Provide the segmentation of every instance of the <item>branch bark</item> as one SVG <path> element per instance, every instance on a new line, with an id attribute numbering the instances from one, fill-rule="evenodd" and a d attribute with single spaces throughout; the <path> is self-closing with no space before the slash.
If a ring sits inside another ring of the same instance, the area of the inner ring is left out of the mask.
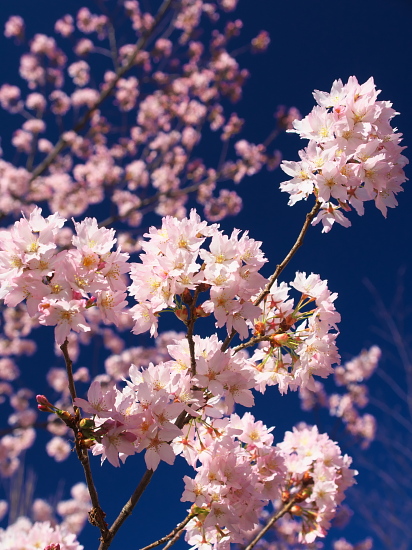
<path id="1" fill-rule="evenodd" d="M 96 526 L 99 528 L 103 541 L 107 538 L 109 532 L 105 520 L 105 514 L 100 505 L 97 491 L 93 480 L 87 448 L 82 447 L 77 437 L 77 431 L 74 430 L 76 454 L 83 468 L 86 481 L 93 508 L 89 513 L 89 520 L 91 524 Z M 68 340 L 67 339 L 60 347 L 64 357 L 67 371 L 70 394 L 73 401 L 77 396 L 73 377 L 72 366 L 72 362 L 68 352 Z M 80 410 L 74 405 L 73 405 L 77 425 L 80 419 Z"/>

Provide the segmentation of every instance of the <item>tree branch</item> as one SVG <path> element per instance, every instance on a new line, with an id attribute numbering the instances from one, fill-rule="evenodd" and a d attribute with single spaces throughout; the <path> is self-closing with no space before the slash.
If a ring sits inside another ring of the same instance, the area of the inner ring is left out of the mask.
<path id="1" fill-rule="evenodd" d="M 101 540 L 101 544 L 99 546 L 99 550 L 107 550 L 116 534 L 119 529 L 127 518 L 132 512 L 137 503 L 150 482 L 153 475 L 153 470 L 146 470 L 141 480 L 133 493 L 117 517 L 108 531 L 108 535 L 105 539 Z"/>
<path id="2" fill-rule="evenodd" d="M 105 514 L 100 505 L 97 491 L 93 480 L 87 448 L 83 447 L 77 437 L 78 430 L 73 429 L 75 438 L 75 447 L 78 458 L 83 468 L 86 481 L 93 508 L 89 513 L 89 520 L 91 524 L 97 526 L 101 532 L 101 536 L 104 541 L 107 537 L 109 532 L 105 520 Z M 70 393 L 73 401 L 77 396 L 73 377 L 72 366 L 72 362 L 68 352 L 68 341 L 67 338 L 60 348 L 64 357 L 65 361 Z M 79 408 L 73 405 L 77 426 L 80 420 L 80 413 Z"/>

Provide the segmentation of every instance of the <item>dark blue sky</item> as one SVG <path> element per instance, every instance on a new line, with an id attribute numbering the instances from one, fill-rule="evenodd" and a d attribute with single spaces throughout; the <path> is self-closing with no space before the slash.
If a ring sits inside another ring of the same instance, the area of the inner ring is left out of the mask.
<path id="1" fill-rule="evenodd" d="M 272 0 L 240 0 L 237 16 L 245 22 L 244 35 L 246 41 L 263 29 L 270 31 L 272 41 L 267 54 L 259 56 L 244 56 L 244 64 L 251 70 L 251 77 L 245 86 L 243 99 L 236 108 L 238 114 L 246 119 L 244 137 L 254 143 L 261 141 L 272 130 L 274 112 L 278 104 L 297 106 L 304 116 L 312 109 L 314 102 L 312 95 L 314 89 L 329 91 L 334 79 L 355 75 L 361 83 L 374 76 L 377 87 L 383 91 L 378 99 L 392 101 L 395 109 L 401 113 L 393 122 L 405 136 L 404 145 L 411 145 L 412 101 L 411 42 L 412 4 L 406 0 L 349 0 L 336 4 L 324 1 L 290 0 L 283 2 Z M 371 327 L 377 323 L 372 309 L 374 301 L 362 282 L 366 278 L 373 283 L 384 300 L 389 301 L 394 294 L 398 270 L 406 267 L 405 282 L 407 287 L 411 278 L 412 256 L 409 242 L 412 194 L 407 181 L 404 193 L 398 195 L 399 207 L 389 210 L 386 221 L 372 204 L 367 204 L 365 216 L 350 215 L 353 227 L 346 229 L 336 225 L 328 235 L 322 234 L 320 225 L 310 229 L 304 246 L 284 273 L 284 280 L 292 280 L 296 270 L 318 273 L 329 282 L 330 289 L 339 293 L 337 308 L 342 313 L 341 334 L 337 343 L 344 360 L 377 341 Z M 237 189 L 244 200 L 244 209 L 236 219 L 228 219 L 223 224 L 228 230 L 233 226 L 249 230 L 251 237 L 264 242 L 263 248 L 273 267 L 280 262 L 293 243 L 312 201 L 302 202 L 291 208 L 287 206 L 287 195 L 280 193 L 278 186 L 287 177 L 278 169 L 243 181 Z M 163 464 L 138 508 L 112 546 L 113 550 L 140 548 L 165 533 L 183 517 L 185 507 L 179 503 L 183 482 L 175 470 Z M 29 33 L 39 32 L 50 33 L 55 20 L 70 8 L 74 11 L 86 4 L 93 12 L 94 2 L 54 2 L 50 0 L 15 0 L 13 4 L 2 2 L 0 28 L 12 13 L 25 17 Z M 111 481 L 102 492 L 103 508 L 119 509 L 143 469 L 142 456 L 137 456 L 127 460 L 126 466 L 116 471 L 106 463 L 101 470 L 96 459 L 97 485 Z M 276 436 L 280 441 L 284 430 L 290 428 L 298 418 L 296 396 L 279 399 L 272 390 L 269 404 L 259 399 L 258 415 L 269 425 L 277 425 Z M 66 477 L 68 487 L 80 478 L 80 469 L 74 458 L 56 469 L 54 482 L 49 482 L 45 471 L 38 471 L 38 494 L 45 497 L 53 493 L 60 477 Z M 1 82 L 15 83 L 16 65 L 15 48 L 10 41 L 0 38 L 2 74 Z M 277 144 L 285 159 L 298 160 L 297 152 L 307 142 L 289 133 L 281 137 Z M 87 550 L 96 548 L 97 533 L 89 525 L 82 540 Z M 52 466 L 52 460 L 41 456 L 47 469 Z M 5 119 L 2 125 L 7 136 L 9 121 Z M 356 533 L 351 530 L 352 542 L 356 542 Z"/>

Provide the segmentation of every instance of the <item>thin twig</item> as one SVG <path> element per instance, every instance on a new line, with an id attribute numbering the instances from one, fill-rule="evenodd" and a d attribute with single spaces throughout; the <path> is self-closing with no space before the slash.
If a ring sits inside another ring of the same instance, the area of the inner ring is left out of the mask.
<path id="1" fill-rule="evenodd" d="M 187 515 L 187 517 L 179 524 L 167 535 L 163 537 L 141 549 L 142 550 L 150 550 L 174 538 L 178 534 L 180 537 L 181 532 L 191 519 L 197 515 L 192 512 Z"/>
<path id="2" fill-rule="evenodd" d="M 265 288 L 259 295 L 257 299 L 255 300 L 254 305 L 259 305 L 267 296 L 270 292 L 272 286 L 282 272 L 296 253 L 298 249 L 302 246 L 304 238 L 309 228 L 311 223 L 315 217 L 318 213 L 321 207 L 321 203 L 317 201 L 311 211 L 306 216 L 306 218 L 298 237 L 296 241 L 289 252 L 284 259 L 276 268 L 274 274 L 270 277 L 268 282 Z"/>
<path id="3" fill-rule="evenodd" d="M 167 550 L 174 544 L 175 544 L 182 534 L 183 533 L 182 529 L 175 534 L 175 535 L 165 546 L 163 549 L 163 550 Z"/>
<path id="4" fill-rule="evenodd" d="M 262 529 L 255 537 L 245 548 L 244 550 L 251 550 L 267 532 L 274 524 L 278 520 L 291 510 L 295 503 L 295 499 L 293 497 L 288 503 L 283 506 L 278 512 L 276 512 Z"/>
<path id="5" fill-rule="evenodd" d="M 68 342 L 67 337 L 65 341 L 60 347 L 64 357 L 68 379 L 69 389 L 72 400 L 73 401 L 76 399 L 77 395 L 73 377 L 73 372 L 72 368 L 73 364 L 68 352 Z M 74 406 L 75 412 L 79 409 Z"/>
<path id="6" fill-rule="evenodd" d="M 191 369 L 191 375 L 194 376 L 196 375 L 196 367 L 195 344 L 193 338 L 194 326 L 197 316 L 196 318 L 195 312 L 197 299 L 200 292 L 200 288 L 198 285 L 192 298 L 192 301 L 190 305 L 190 317 L 187 323 L 187 337 L 189 348 L 190 353 Z"/>
<path id="7" fill-rule="evenodd" d="M 116 72 L 119 70 L 118 55 L 115 30 L 114 26 L 110 20 L 109 18 L 108 31 L 108 33 L 111 51 L 111 55 L 113 62 L 114 67 Z"/>
<path id="8" fill-rule="evenodd" d="M 153 470 L 146 470 L 141 480 L 133 493 L 109 529 L 106 540 L 102 540 L 99 546 L 99 550 L 106 550 L 110 545 L 117 532 L 124 522 L 131 514 L 133 510 L 149 483 L 153 475 Z"/>
<path id="9" fill-rule="evenodd" d="M 278 264 L 275 271 L 269 279 L 267 284 L 254 302 L 254 305 L 259 305 L 267 296 L 270 292 L 271 288 L 279 276 L 291 260 L 299 248 L 302 246 L 304 238 L 313 220 L 318 213 L 321 207 L 321 203 L 317 201 L 311 211 L 306 216 L 306 218 L 301 230 L 293 246 L 280 264 Z M 222 345 L 221 350 L 226 351 L 237 332 L 234 328 L 229 336 L 228 335 Z"/>
<path id="10" fill-rule="evenodd" d="M 251 338 L 246 342 L 244 342 L 233 348 L 233 354 L 235 354 L 245 348 L 255 345 L 260 342 L 264 341 L 268 341 L 270 340 L 270 336 L 264 335 L 260 336 L 255 336 Z"/>

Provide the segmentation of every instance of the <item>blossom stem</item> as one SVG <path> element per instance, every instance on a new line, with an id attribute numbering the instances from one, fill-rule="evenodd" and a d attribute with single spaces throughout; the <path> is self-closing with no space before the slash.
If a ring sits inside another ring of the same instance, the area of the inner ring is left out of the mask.
<path id="1" fill-rule="evenodd" d="M 274 283 L 293 257 L 299 248 L 302 246 L 304 238 L 309 228 L 311 223 L 318 213 L 321 207 L 321 202 L 317 201 L 310 212 L 306 216 L 306 218 L 301 230 L 293 246 L 280 264 L 278 264 L 274 273 L 269 279 L 265 288 L 259 295 L 253 305 L 259 305 L 269 293 Z"/>
<path id="2" fill-rule="evenodd" d="M 276 269 L 269 279 L 267 284 L 254 302 L 254 305 L 259 305 L 266 297 L 270 293 L 270 289 L 293 257 L 299 248 L 302 246 L 304 238 L 308 230 L 311 223 L 318 213 L 321 207 L 321 202 L 317 200 L 311 211 L 306 215 L 306 219 L 294 244 L 281 263 L 277 265 Z M 229 336 L 228 335 L 222 345 L 221 350 L 226 351 L 237 332 L 234 328 Z"/>
<path id="3" fill-rule="evenodd" d="M 168 545 L 166 546 L 164 550 L 172 545 L 177 539 L 181 534 L 181 532 L 191 519 L 197 515 L 191 512 L 187 516 L 183 521 L 179 524 L 167 535 L 163 537 L 143 548 L 140 550 L 150 550 L 166 542 L 170 541 Z"/>

